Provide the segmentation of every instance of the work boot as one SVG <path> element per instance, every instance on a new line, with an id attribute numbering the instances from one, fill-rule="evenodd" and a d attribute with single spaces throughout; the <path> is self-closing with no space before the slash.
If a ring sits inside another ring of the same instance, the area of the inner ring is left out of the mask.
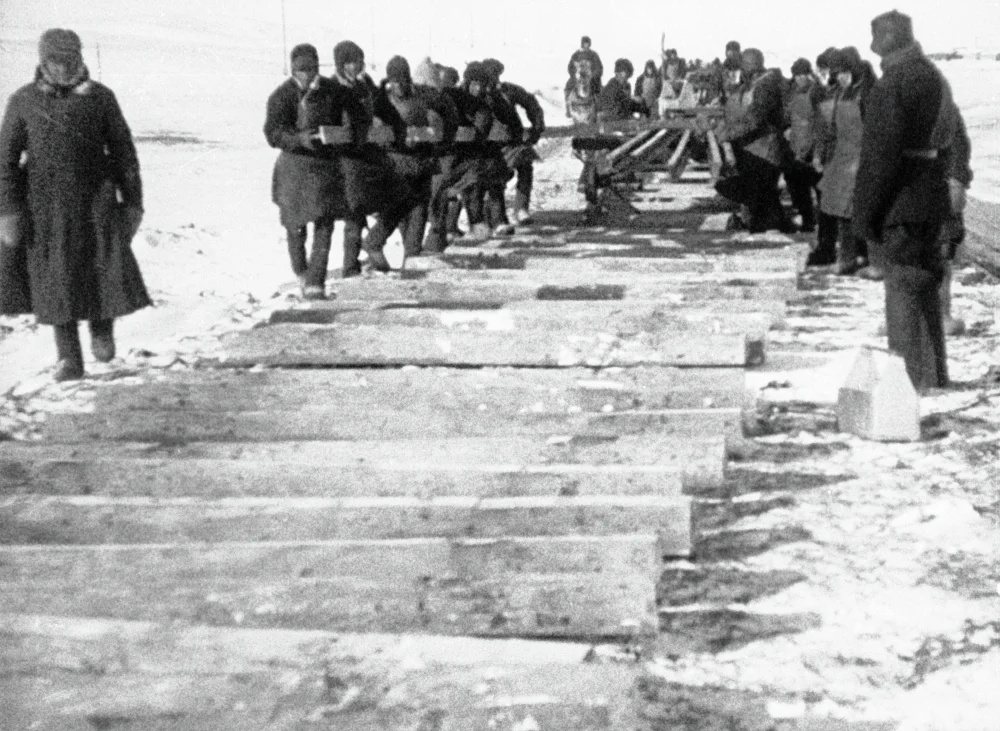
<path id="1" fill-rule="evenodd" d="M 80 342 L 77 321 L 53 326 L 58 359 L 53 377 L 56 382 L 81 379 L 84 374 L 84 368 L 82 350 Z"/>
<path id="2" fill-rule="evenodd" d="M 323 286 L 315 285 L 308 285 L 303 288 L 302 295 L 303 299 L 308 300 L 326 300 L 325 290 Z"/>
<path id="3" fill-rule="evenodd" d="M 491 232 L 489 226 L 484 222 L 472 224 L 468 233 L 464 238 L 468 241 L 485 241 L 491 238 Z"/>
<path id="4" fill-rule="evenodd" d="M 504 237 L 513 235 L 515 232 L 514 226 L 508 223 L 500 223 L 492 231 L 492 237 Z"/>
<path id="5" fill-rule="evenodd" d="M 91 350 L 94 357 L 97 361 L 104 363 L 110 362 L 116 356 L 116 349 L 113 332 L 113 319 L 105 320 L 90 320 L 89 327 L 91 338 Z"/>
<path id="6" fill-rule="evenodd" d="M 864 279 L 872 281 L 882 281 L 884 278 L 884 271 L 879 267 L 877 265 L 869 264 L 870 265 L 864 266 L 857 271 L 857 276 Z"/>
<path id="7" fill-rule="evenodd" d="M 533 219 L 530 213 L 525 209 L 521 208 L 514 211 L 514 218 L 517 224 L 526 226 L 533 224 Z"/>

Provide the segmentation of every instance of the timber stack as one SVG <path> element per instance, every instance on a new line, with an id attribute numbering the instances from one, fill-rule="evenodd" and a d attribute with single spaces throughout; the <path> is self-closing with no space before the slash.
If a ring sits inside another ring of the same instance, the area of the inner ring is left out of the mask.
<path id="1" fill-rule="evenodd" d="M 594 245 L 599 231 L 540 225 L 530 235 L 450 250 L 439 258 L 413 260 L 401 277 L 334 281 L 332 299 L 275 311 L 267 323 L 225 336 L 204 367 L 141 384 L 100 387 L 92 412 L 52 414 L 42 443 L 3 444 L 0 452 L 4 537 L 0 558 L 2 658 L 8 668 L 45 666 L 46 712 L 99 725 L 130 718 L 139 729 L 182 718 L 182 728 L 634 729 L 634 684 L 641 666 L 632 660 L 655 647 L 659 619 L 655 590 L 665 559 L 692 556 L 692 494 L 723 481 L 726 456 L 743 448 L 743 422 L 755 407 L 745 388 L 745 369 L 766 359 L 766 332 L 781 321 L 804 256 L 801 245 L 750 243 L 740 253 L 721 243 L 720 233 L 689 230 Z M 599 645 L 620 648 L 619 662 L 600 662 Z M 41 681 L 22 679 L 17 692 L 39 694 Z"/>

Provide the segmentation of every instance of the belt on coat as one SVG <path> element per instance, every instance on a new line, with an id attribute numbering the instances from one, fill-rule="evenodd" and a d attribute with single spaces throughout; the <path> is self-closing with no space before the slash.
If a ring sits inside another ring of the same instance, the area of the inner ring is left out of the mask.
<path id="1" fill-rule="evenodd" d="M 939 150 L 935 148 L 930 148 L 928 149 L 904 149 L 902 152 L 902 156 L 906 158 L 930 160 L 938 159 Z"/>

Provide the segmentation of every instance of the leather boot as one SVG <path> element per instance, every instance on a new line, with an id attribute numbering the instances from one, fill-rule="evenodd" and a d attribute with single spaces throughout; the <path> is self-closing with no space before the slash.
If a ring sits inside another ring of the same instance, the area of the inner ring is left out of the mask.
<path id="1" fill-rule="evenodd" d="M 90 320 L 89 327 L 91 339 L 91 350 L 94 357 L 97 361 L 104 363 L 111 361 L 116 356 L 116 349 L 113 331 L 114 319 L 107 319 L 105 320 Z"/>
<path id="2" fill-rule="evenodd" d="M 74 322 L 54 326 L 54 332 L 58 359 L 54 376 L 55 381 L 60 382 L 71 380 L 79 380 L 84 376 L 82 349 L 79 337 L 78 322 Z"/>

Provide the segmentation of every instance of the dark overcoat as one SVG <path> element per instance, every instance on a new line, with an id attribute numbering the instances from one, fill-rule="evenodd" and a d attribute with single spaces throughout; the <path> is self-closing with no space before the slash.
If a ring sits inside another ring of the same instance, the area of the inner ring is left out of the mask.
<path id="1" fill-rule="evenodd" d="M 270 96 L 267 103 L 267 113 L 263 131 L 268 143 L 281 151 L 275 163 L 272 178 L 272 200 L 279 207 L 281 223 L 287 227 L 297 228 L 322 218 L 342 219 L 348 213 L 342 173 L 335 148 L 316 140 L 304 145 L 300 132 L 317 133 L 320 125 L 341 126 L 354 100 L 330 80 L 317 76 L 307 88 L 302 88 L 293 77 L 285 81 Z"/>
<path id="2" fill-rule="evenodd" d="M 414 193 L 391 163 L 386 149 L 376 144 L 367 142 L 368 132 L 376 120 L 392 128 L 398 149 L 405 149 L 406 124 L 389 101 L 385 92 L 377 87 L 366 75 L 349 84 L 339 74 L 331 78 L 351 97 L 349 120 L 355 143 L 340 150 L 338 157 L 344 182 L 345 199 L 352 216 L 366 215 L 383 212 L 415 199 Z"/>
<path id="3" fill-rule="evenodd" d="M 0 131 L 0 215 L 20 214 L 25 229 L 20 248 L 6 251 L 0 264 L 0 314 L 34 313 L 42 324 L 64 324 L 79 320 L 113 319 L 151 305 L 136 259 L 131 250 L 123 211 L 125 207 L 142 208 L 142 189 L 138 159 L 130 130 L 111 89 L 89 79 L 85 72 L 71 88 L 54 87 L 37 72 L 35 81 L 20 88 L 10 97 Z"/>
<path id="4" fill-rule="evenodd" d="M 884 229 L 890 226 L 913 223 L 928 224 L 943 222 L 951 212 L 946 177 L 946 159 L 937 151 L 947 148 L 953 139 L 955 122 L 950 91 L 941 74 L 915 44 L 883 60 L 883 75 L 873 87 L 865 105 L 864 129 L 853 203 L 853 226 L 857 235 L 871 241 L 880 241 Z M 922 259 L 925 252 L 890 251 L 887 247 L 884 255 L 903 264 L 912 263 L 913 258 Z"/>

